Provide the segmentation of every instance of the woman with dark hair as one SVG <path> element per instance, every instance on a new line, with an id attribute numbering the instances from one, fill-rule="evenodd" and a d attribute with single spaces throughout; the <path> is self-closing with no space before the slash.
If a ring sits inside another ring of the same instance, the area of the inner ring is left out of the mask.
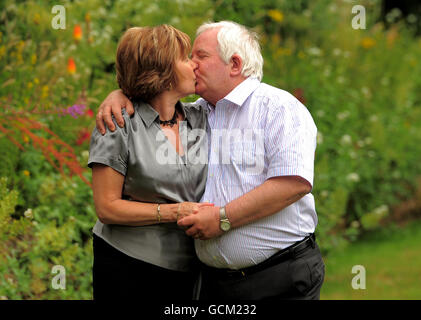
<path id="1" fill-rule="evenodd" d="M 188 57 L 191 47 L 190 38 L 184 33 L 168 25 L 154 27 L 130 28 L 122 37 L 118 46 L 116 60 L 117 80 L 121 90 L 134 104 L 135 114 L 130 117 L 123 111 L 125 126 L 112 132 L 108 131 L 103 135 L 94 129 L 91 140 L 88 166 L 92 168 L 94 202 L 98 219 L 94 227 L 94 252 L 93 279 L 94 299 L 136 299 L 143 298 L 159 301 L 171 299 L 170 301 L 192 299 L 194 285 L 197 278 L 196 259 L 193 242 L 177 224 L 177 220 L 198 212 L 199 208 L 210 204 L 198 203 L 204 191 L 207 173 L 206 161 L 191 161 L 191 150 L 207 152 L 206 129 L 206 112 L 201 106 L 181 104 L 179 99 L 195 92 L 195 64 Z M 191 139 L 190 134 L 196 132 L 195 139 Z"/>

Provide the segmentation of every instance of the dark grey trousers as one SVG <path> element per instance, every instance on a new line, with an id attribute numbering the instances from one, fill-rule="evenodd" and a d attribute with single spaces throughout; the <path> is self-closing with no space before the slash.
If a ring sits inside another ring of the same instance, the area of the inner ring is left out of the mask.
<path id="1" fill-rule="evenodd" d="M 306 300 L 316 300 L 320 299 L 320 291 L 323 283 L 325 271 L 325 266 L 319 249 L 316 243 L 314 248 L 310 246 L 295 254 L 290 259 L 268 268 L 246 276 L 226 277 L 221 277 L 220 275 L 202 270 L 201 275 L 201 284 L 199 300 L 205 301 L 212 300 L 278 300 L 283 299 Z"/>

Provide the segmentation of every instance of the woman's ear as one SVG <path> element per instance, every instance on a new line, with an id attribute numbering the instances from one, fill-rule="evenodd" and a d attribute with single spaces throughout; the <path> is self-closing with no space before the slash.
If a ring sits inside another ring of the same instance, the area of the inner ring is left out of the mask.
<path id="1" fill-rule="evenodd" d="M 243 67 L 243 63 L 242 59 L 238 54 L 234 54 L 231 58 L 230 62 L 231 64 L 231 71 L 230 73 L 232 76 L 236 76 L 241 75 L 242 67 Z"/>

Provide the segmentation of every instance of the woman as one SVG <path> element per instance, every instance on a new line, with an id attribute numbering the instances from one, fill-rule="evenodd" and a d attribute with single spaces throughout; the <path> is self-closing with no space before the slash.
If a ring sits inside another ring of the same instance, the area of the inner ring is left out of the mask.
<path id="1" fill-rule="evenodd" d="M 197 274 L 195 268 L 196 259 L 193 242 L 176 223 L 179 218 L 198 212 L 199 207 L 208 204 L 197 204 L 204 191 L 207 169 L 205 162 L 189 162 L 190 150 L 207 150 L 206 134 L 193 139 L 185 139 L 193 130 L 206 131 L 206 113 L 200 106 L 186 106 L 180 103 L 179 99 L 195 92 L 195 65 L 188 57 L 191 48 L 190 39 L 186 34 L 168 25 L 154 27 L 131 28 L 122 36 L 117 50 L 116 65 L 118 84 L 124 94 L 129 97 L 135 107 L 135 114 L 130 117 L 123 111 L 125 126 L 102 136 L 95 128 L 92 134 L 88 166 L 92 168 L 93 194 L 98 220 L 94 227 L 94 254 L 93 279 L 94 299 L 112 299 L 119 298 L 138 299 L 142 297 L 155 301 L 192 299 L 193 289 Z"/>

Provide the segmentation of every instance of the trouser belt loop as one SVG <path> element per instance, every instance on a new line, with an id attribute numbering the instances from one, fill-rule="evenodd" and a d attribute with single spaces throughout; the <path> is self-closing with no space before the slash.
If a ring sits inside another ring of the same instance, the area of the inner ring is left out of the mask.
<path id="1" fill-rule="evenodd" d="M 312 235 L 311 233 L 310 239 L 311 241 L 311 245 L 314 250 L 316 243 L 315 239 L 316 241 L 316 237 L 314 233 Z"/>

